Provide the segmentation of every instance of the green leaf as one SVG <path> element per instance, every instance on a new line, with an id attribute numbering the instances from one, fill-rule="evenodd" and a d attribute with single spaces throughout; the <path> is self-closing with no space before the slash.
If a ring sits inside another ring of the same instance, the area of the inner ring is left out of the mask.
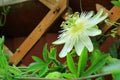
<path id="1" fill-rule="evenodd" d="M 14 66 L 9 66 L 9 72 L 13 74 L 15 76 L 20 76 L 22 73 L 22 71 L 15 66 L 13 65 Z"/>
<path id="2" fill-rule="evenodd" d="M 104 67 L 102 71 L 105 73 L 111 73 L 113 78 L 113 80 L 120 80 L 120 60 L 116 58 L 112 58 L 111 55 L 108 59 L 107 64 L 108 62 L 108 65 Z"/>
<path id="3" fill-rule="evenodd" d="M 53 79 L 63 78 L 62 74 L 60 72 L 54 71 L 56 72 L 51 72 L 46 75 L 45 78 L 50 79 L 48 78 Z"/>
<path id="4" fill-rule="evenodd" d="M 114 58 L 117 58 L 118 56 L 117 52 L 117 48 L 116 48 L 115 44 L 112 44 L 110 47 L 109 51 L 110 55 Z"/>
<path id="5" fill-rule="evenodd" d="M 52 48 L 50 49 L 49 58 L 51 59 L 55 59 L 56 61 L 56 55 L 57 49 L 56 48 Z"/>
<path id="6" fill-rule="evenodd" d="M 48 65 L 45 65 L 39 72 L 39 77 L 41 77 L 45 75 L 48 70 Z"/>
<path id="7" fill-rule="evenodd" d="M 42 67 L 44 67 L 43 63 L 41 66 L 41 64 L 36 62 L 37 63 L 33 63 L 28 66 L 27 71 L 30 72 L 42 69 Z"/>
<path id="8" fill-rule="evenodd" d="M 45 44 L 43 50 L 42 54 L 43 52 L 43 58 L 46 63 L 48 60 L 48 53 L 47 44 Z"/>
<path id="9" fill-rule="evenodd" d="M 10 73 L 6 73 L 5 75 L 5 79 L 2 80 L 13 80 L 13 78 Z"/>
<path id="10" fill-rule="evenodd" d="M 8 64 L 7 57 L 5 55 L 3 46 L 4 42 L 4 37 L 3 35 L 1 39 L 0 37 L 0 68 L 4 70 L 4 71 L 8 71 Z"/>
<path id="11" fill-rule="evenodd" d="M 95 61 L 98 57 L 102 56 L 103 54 L 98 48 L 94 48 L 96 49 L 92 52 L 90 59 L 91 63 Z"/>
<path id="12" fill-rule="evenodd" d="M 67 65 L 69 69 L 72 73 L 72 74 L 76 75 L 77 78 L 77 73 L 75 65 L 73 60 L 71 54 L 67 54 Z"/>
<path id="13" fill-rule="evenodd" d="M 120 74 L 112 74 L 113 80 L 120 80 Z"/>
<path id="14" fill-rule="evenodd" d="M 103 72 L 111 73 L 115 74 L 119 73 L 117 74 L 120 74 L 120 60 L 119 62 L 111 64 L 103 68 Z"/>
<path id="15" fill-rule="evenodd" d="M 3 45 L 5 39 L 3 35 L 1 39 L 0 37 L 0 46 L 4 46 Z"/>
<path id="16" fill-rule="evenodd" d="M 82 52 L 80 58 L 79 56 L 78 67 L 78 76 L 80 77 L 84 71 L 84 69 L 85 69 L 88 58 L 87 52 L 88 52 L 86 48 L 84 48 Z"/>
<path id="17" fill-rule="evenodd" d="M 106 61 L 109 56 L 108 54 L 104 54 L 100 56 L 96 56 L 96 57 L 93 62 L 93 59 L 90 66 L 86 71 L 85 71 L 83 75 L 87 76 L 91 74 L 96 72 L 97 71 L 101 69 L 106 62 Z M 92 54 L 96 53 L 96 50 L 95 52 L 94 50 Z M 98 52 L 98 54 L 99 54 L 99 53 Z"/>
<path id="18" fill-rule="evenodd" d="M 75 78 L 77 77 L 73 74 L 69 73 L 64 73 L 61 75 L 65 78 L 70 79 Z"/>
<path id="19" fill-rule="evenodd" d="M 42 65 L 43 64 L 45 64 L 40 58 L 36 56 L 32 56 L 32 59 Z"/>
<path id="20" fill-rule="evenodd" d="M 111 1 L 111 3 L 120 8 L 120 1 Z"/>
<path id="21" fill-rule="evenodd" d="M 120 74 L 120 60 L 118 59 L 109 57 L 107 63 L 108 61 L 108 65 L 104 67 L 102 71 L 105 72 L 109 73 L 118 74 L 116 73 Z"/>

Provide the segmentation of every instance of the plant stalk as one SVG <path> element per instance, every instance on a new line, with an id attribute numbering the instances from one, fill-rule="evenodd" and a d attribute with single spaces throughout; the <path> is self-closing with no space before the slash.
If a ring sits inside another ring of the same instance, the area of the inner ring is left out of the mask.
<path id="1" fill-rule="evenodd" d="M 103 76 L 110 75 L 112 73 L 102 73 L 100 74 L 92 75 L 78 78 L 74 79 L 69 79 L 72 80 L 83 80 L 90 79 Z M 42 78 L 30 77 L 15 77 L 16 79 L 27 80 L 70 80 L 68 79 L 54 79 Z"/>

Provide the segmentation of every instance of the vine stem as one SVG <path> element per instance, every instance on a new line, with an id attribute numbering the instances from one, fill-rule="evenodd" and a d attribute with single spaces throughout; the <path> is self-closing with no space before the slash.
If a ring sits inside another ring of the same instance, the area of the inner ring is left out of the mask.
<path id="1" fill-rule="evenodd" d="M 80 0 L 80 7 L 81 13 L 83 11 L 82 8 L 82 0 Z"/>
<path id="2" fill-rule="evenodd" d="M 72 79 L 71 80 L 83 80 L 90 79 L 103 76 L 110 75 L 112 73 L 102 73 L 100 74 L 92 75 L 78 78 Z M 16 79 L 29 80 L 68 80 L 70 79 L 54 79 L 42 78 L 30 77 L 15 77 Z"/>
<path id="3" fill-rule="evenodd" d="M 93 75 L 82 77 L 78 80 L 83 80 L 90 79 L 98 77 L 107 76 L 105 75 L 110 75 L 112 73 L 102 73 Z M 77 80 L 77 79 L 76 78 L 76 80 Z"/>

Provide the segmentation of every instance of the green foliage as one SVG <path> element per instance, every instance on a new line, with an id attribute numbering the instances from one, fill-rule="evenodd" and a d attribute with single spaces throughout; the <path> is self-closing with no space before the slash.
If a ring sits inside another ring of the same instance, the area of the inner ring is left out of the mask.
<path id="1" fill-rule="evenodd" d="M 71 73 L 64 73 L 61 75 L 65 78 L 69 79 L 76 78 L 76 75 L 75 75 Z"/>
<path id="2" fill-rule="evenodd" d="M 82 52 L 80 58 L 79 56 L 78 67 L 78 75 L 79 77 L 82 76 L 82 75 L 85 70 L 87 64 L 88 56 L 88 52 L 86 48 L 84 48 Z"/>
<path id="3" fill-rule="evenodd" d="M 0 40 L 0 74 L 0 79 L 3 80 L 15 80 L 19 79 L 21 80 L 21 76 L 23 79 L 30 76 L 32 77 L 36 77 L 41 78 L 41 77 L 48 78 L 65 78 L 69 79 L 74 78 L 78 78 L 91 75 L 103 72 L 101 73 L 107 73 L 112 74 L 113 79 L 115 80 L 119 80 L 120 78 L 120 69 L 119 71 L 120 64 L 120 60 L 115 57 L 116 58 L 112 58 L 109 54 L 106 54 L 100 51 L 97 47 L 97 44 L 96 47 L 90 56 L 90 58 L 88 58 L 88 52 L 86 48 L 84 48 L 81 54 L 78 59 L 78 63 L 75 62 L 73 58 L 75 51 L 71 51 L 71 53 L 67 54 L 67 59 L 65 63 L 66 64 L 62 64 L 57 60 L 56 53 L 57 52 L 56 48 L 52 47 L 49 52 L 48 48 L 47 50 L 47 45 L 46 43 L 43 49 L 43 60 L 36 56 L 32 56 L 32 59 L 35 61 L 29 65 L 28 68 L 27 68 L 23 70 L 19 68 L 14 65 L 13 66 L 9 66 L 5 55 L 4 56 L 3 46 L 2 46 L 4 41 L 4 37 L 3 36 Z M 117 53 L 115 49 L 116 49 L 115 45 L 113 45 L 110 49 L 113 54 L 115 53 L 115 54 Z M 104 80 L 104 77 L 103 77 L 99 76 L 101 77 L 96 78 L 96 80 Z M 120 44 L 119 40 L 115 43 L 118 45 Z M 89 66 L 88 63 L 91 63 Z"/>
<path id="4" fill-rule="evenodd" d="M 21 76 L 22 75 L 22 71 L 17 67 L 14 65 L 13 66 L 9 66 L 8 68 L 10 73 L 14 75 L 15 76 Z"/>
<path id="5" fill-rule="evenodd" d="M 120 0 L 112 0 L 111 3 L 120 8 Z"/>
<path id="6" fill-rule="evenodd" d="M 36 62 L 31 63 L 28 67 L 27 72 L 31 73 L 32 77 L 34 75 L 41 77 L 42 77 L 46 76 L 49 72 L 52 72 L 56 70 L 61 70 L 63 67 L 61 63 L 56 59 L 56 51 L 57 51 L 55 47 L 54 49 L 54 47 L 50 49 L 50 53 L 47 48 L 47 44 L 45 44 L 43 50 L 43 60 L 38 57 L 34 56 L 32 56 L 32 59 Z M 55 65 L 55 66 L 51 68 L 51 64 Z"/>
<path id="7" fill-rule="evenodd" d="M 59 78 L 63 78 L 61 73 L 59 72 L 52 72 L 48 74 L 45 78 L 51 78 L 54 79 L 52 78 L 58 79 Z"/>
<path id="8" fill-rule="evenodd" d="M 0 80 L 19 80 L 15 77 L 19 77 L 24 76 L 21 74 L 25 73 L 21 71 L 23 70 L 21 70 L 17 67 L 15 65 L 11 66 L 8 64 L 7 57 L 5 55 L 3 46 L 4 42 L 4 37 L 3 35 L 1 39 L 0 37 Z"/>
<path id="9" fill-rule="evenodd" d="M 71 54 L 67 54 L 67 64 L 69 69 L 72 73 L 74 75 L 77 77 L 77 72 L 74 61 L 73 60 Z"/>
<path id="10" fill-rule="evenodd" d="M 105 73 L 112 74 L 113 79 L 115 80 L 119 80 L 120 78 L 120 68 L 119 70 L 120 65 L 120 61 L 117 57 L 116 54 L 118 54 L 117 50 L 117 46 L 119 49 L 120 42 L 119 40 L 114 43 L 110 48 L 110 52 L 114 55 L 111 56 L 102 52 L 98 49 L 97 44 L 94 50 L 91 54 L 89 58 L 88 57 L 88 52 L 86 48 L 84 48 L 81 54 L 78 59 L 78 62 L 76 62 L 74 61 L 73 56 L 76 57 L 74 54 L 75 52 L 75 50 L 71 51 L 71 53 L 67 54 L 67 58 L 65 63 L 63 64 L 60 63 L 57 59 L 56 55 L 57 51 L 55 47 L 51 47 L 49 52 L 48 48 L 47 50 L 47 45 L 46 43 L 43 49 L 43 59 L 40 58 L 36 56 L 32 56 L 32 59 L 35 61 L 32 63 L 26 68 L 24 70 L 19 68 L 14 65 L 13 66 L 9 66 L 5 55 L 4 54 L 3 45 L 4 41 L 4 37 L 3 36 L 0 40 L 0 79 L 3 80 L 17 80 L 25 79 L 28 77 L 32 77 L 43 78 L 41 77 L 48 78 L 65 78 L 69 79 L 74 78 L 78 78 L 95 74 L 100 73 Z M 104 77 L 99 76 L 94 80 L 104 80 Z M 89 63 L 91 64 L 88 64 Z"/>
<path id="11" fill-rule="evenodd" d="M 10 75 L 8 72 L 8 66 L 9 68 L 6 57 L 4 54 L 3 43 L 4 45 L 4 35 L 1 39 L 0 37 L 0 76 L 4 79 L 2 80 L 6 79 L 11 80 Z"/>
<path id="12" fill-rule="evenodd" d="M 109 56 L 108 54 L 103 54 L 100 50 L 96 49 L 92 52 L 91 63 L 91 64 L 89 68 L 85 71 L 83 75 L 86 76 L 90 75 L 97 72 L 105 65 L 106 61 Z"/>
<path id="13" fill-rule="evenodd" d="M 117 52 L 117 48 L 116 48 L 115 44 L 112 44 L 109 50 L 110 54 L 113 58 L 117 58 L 118 56 Z"/>
<path id="14" fill-rule="evenodd" d="M 27 71 L 30 72 L 37 71 L 43 68 L 44 67 L 43 63 L 42 66 L 40 63 L 34 62 L 36 63 L 31 63 L 28 67 Z"/>
<path id="15" fill-rule="evenodd" d="M 13 78 L 19 76 L 21 76 L 22 73 L 20 69 L 17 67 L 13 65 L 14 66 L 9 66 L 7 61 L 7 57 L 5 55 L 3 46 L 4 42 L 4 37 L 3 35 L 1 39 L 0 37 L 0 80 L 14 80 L 12 79 L 16 80 L 18 80 Z M 15 77 L 13 77 L 13 76 L 14 76 Z"/>
<path id="16" fill-rule="evenodd" d="M 49 59 L 48 60 L 48 55 L 47 44 L 45 44 L 43 50 L 43 58 L 46 63 Z"/>
<path id="17" fill-rule="evenodd" d="M 48 69 L 48 65 L 44 65 L 46 66 L 43 66 L 41 70 L 40 70 L 38 74 L 40 78 L 41 77 L 43 76 L 47 73 Z"/>
<path id="18" fill-rule="evenodd" d="M 111 73 L 114 80 L 119 80 L 120 78 L 120 60 L 116 58 L 109 57 L 107 63 L 108 65 L 104 67 L 103 67 L 102 71 L 105 73 Z"/>
<path id="19" fill-rule="evenodd" d="M 63 76 L 64 77 L 69 79 L 70 78 L 78 78 L 84 76 L 88 76 L 94 74 L 103 72 L 103 68 L 104 70 L 104 72 L 107 73 L 112 73 L 112 75 L 115 80 L 120 80 L 118 79 L 119 71 L 120 71 L 119 69 L 120 65 L 119 67 L 118 63 L 119 65 L 118 61 L 116 65 L 112 63 L 115 62 L 109 59 L 110 57 L 110 55 L 108 54 L 103 53 L 97 48 L 95 48 L 91 55 L 91 56 L 88 60 L 88 53 L 86 48 L 84 48 L 84 50 L 82 52 L 81 56 L 80 56 L 78 61 L 78 65 L 76 65 L 73 59 L 71 54 L 69 54 L 71 53 L 67 54 L 67 63 L 68 69 L 69 69 L 71 73 L 67 72 L 66 72 L 62 74 Z M 104 80 L 104 79 L 103 77 L 100 77 L 96 78 L 96 80 Z M 87 66 L 87 62 L 90 60 L 91 65 Z M 110 64 L 113 66 L 108 65 L 110 66 L 106 67 L 106 64 Z M 85 68 L 88 67 L 87 69 Z M 112 57 L 111 59 L 113 59 Z M 116 58 L 115 60 L 117 60 Z"/>
<path id="20" fill-rule="evenodd" d="M 72 78 L 77 78 L 81 77 L 86 67 L 87 59 L 88 61 L 88 57 L 87 54 L 88 56 L 87 52 L 88 53 L 86 48 L 84 48 L 82 52 L 80 57 L 79 58 L 77 67 L 75 64 L 77 62 L 74 62 L 74 61 L 71 54 L 69 54 L 71 53 L 67 54 L 67 64 L 69 71 L 70 69 L 71 75 L 69 72 L 68 74 L 66 73 L 63 74 L 64 77 L 69 78 L 74 77 Z"/>
<path id="21" fill-rule="evenodd" d="M 119 50 L 120 44 L 120 40 L 117 40 L 116 42 L 111 45 L 109 51 L 110 55 L 114 58 L 116 58 L 120 59 L 120 54 Z"/>

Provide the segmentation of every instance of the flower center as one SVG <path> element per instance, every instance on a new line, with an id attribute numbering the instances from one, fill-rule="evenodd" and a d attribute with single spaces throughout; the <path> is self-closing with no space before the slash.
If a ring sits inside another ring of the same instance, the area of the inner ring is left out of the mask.
<path id="1" fill-rule="evenodd" d="M 83 31 L 84 30 L 83 25 L 83 24 L 81 21 L 80 23 L 74 24 L 75 25 L 71 28 L 71 32 L 74 33 L 78 33 Z"/>

